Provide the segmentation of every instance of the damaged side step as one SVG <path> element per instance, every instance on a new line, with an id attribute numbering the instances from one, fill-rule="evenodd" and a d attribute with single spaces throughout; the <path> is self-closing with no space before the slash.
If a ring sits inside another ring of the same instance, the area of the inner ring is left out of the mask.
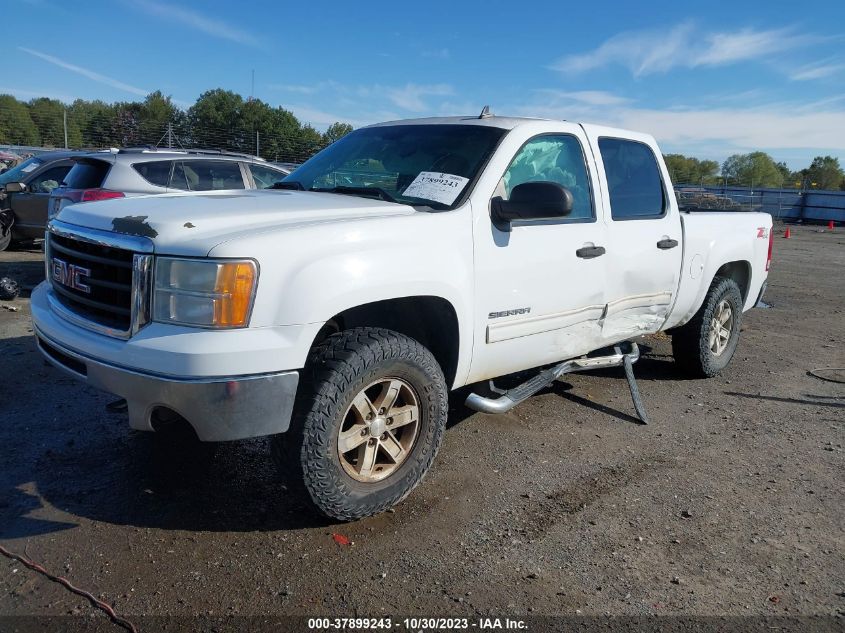
<path id="1" fill-rule="evenodd" d="M 633 375 L 632 366 L 639 358 L 639 350 L 636 343 L 630 343 L 630 351 L 624 354 L 617 345 L 612 355 L 597 357 L 586 357 L 565 361 L 553 367 L 544 370 L 524 383 L 504 392 L 497 398 L 487 398 L 474 393 L 467 396 L 466 406 L 477 411 L 493 414 L 505 413 L 552 383 L 560 377 L 568 373 L 613 367 L 624 366 L 626 375 L 638 415 L 644 423 L 648 422 Z"/>

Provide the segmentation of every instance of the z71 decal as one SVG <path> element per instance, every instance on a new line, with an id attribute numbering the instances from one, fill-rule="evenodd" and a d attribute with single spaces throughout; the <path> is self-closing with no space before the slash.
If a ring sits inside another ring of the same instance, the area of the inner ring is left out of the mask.
<path id="1" fill-rule="evenodd" d="M 767 228 L 763 227 L 758 227 L 758 229 L 757 238 L 763 239 L 767 239 L 769 235 L 769 231 Z"/>

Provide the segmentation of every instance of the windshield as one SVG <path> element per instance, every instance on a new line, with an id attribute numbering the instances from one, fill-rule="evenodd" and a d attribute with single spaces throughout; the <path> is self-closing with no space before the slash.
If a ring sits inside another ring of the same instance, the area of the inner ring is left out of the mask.
<path id="1" fill-rule="evenodd" d="M 468 193 L 471 185 L 505 133 L 503 129 L 485 126 L 444 124 L 440 125 L 401 125 L 365 128 L 354 131 L 311 158 L 282 181 L 286 187 L 372 197 L 408 204 L 428 206 L 439 210 L 455 208 Z"/>
<path id="2" fill-rule="evenodd" d="M 1 174 L 0 175 L 0 185 L 4 185 L 10 182 L 19 182 L 24 180 L 27 175 L 39 167 L 44 161 L 34 157 L 27 160 L 13 168 Z"/>

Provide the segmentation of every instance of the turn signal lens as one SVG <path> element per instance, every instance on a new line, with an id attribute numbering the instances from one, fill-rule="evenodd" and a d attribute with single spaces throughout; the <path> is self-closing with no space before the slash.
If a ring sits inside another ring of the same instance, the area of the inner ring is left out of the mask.
<path id="1" fill-rule="evenodd" d="M 220 265 L 218 272 L 215 291 L 221 298 L 215 302 L 215 325 L 222 327 L 242 327 L 246 324 L 250 309 L 255 278 L 255 266 L 250 262 L 233 262 Z"/>

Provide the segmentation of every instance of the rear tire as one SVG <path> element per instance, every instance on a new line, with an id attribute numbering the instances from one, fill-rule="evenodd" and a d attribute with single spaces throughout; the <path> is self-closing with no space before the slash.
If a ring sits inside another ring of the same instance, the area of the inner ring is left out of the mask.
<path id="1" fill-rule="evenodd" d="M 442 440 L 448 413 L 447 387 L 441 368 L 430 351 L 415 340 L 391 330 L 362 327 L 333 334 L 313 348 L 301 378 L 292 424 L 288 432 L 272 438 L 273 455 L 294 482 L 304 489 L 319 512 L 333 519 L 348 521 L 379 513 L 400 502 L 418 485 L 431 466 Z"/>
<path id="2" fill-rule="evenodd" d="M 716 276 L 711 284 L 702 306 L 693 318 L 686 324 L 674 330 L 672 337 L 673 354 L 675 361 L 686 374 L 695 377 L 713 377 L 728 365 L 737 348 L 742 319 L 742 297 L 739 287 L 732 279 Z"/>
<path id="3" fill-rule="evenodd" d="M 0 232 L 0 252 L 7 250 L 11 243 L 12 239 L 12 233 L 10 228 L 5 237 Z"/>

